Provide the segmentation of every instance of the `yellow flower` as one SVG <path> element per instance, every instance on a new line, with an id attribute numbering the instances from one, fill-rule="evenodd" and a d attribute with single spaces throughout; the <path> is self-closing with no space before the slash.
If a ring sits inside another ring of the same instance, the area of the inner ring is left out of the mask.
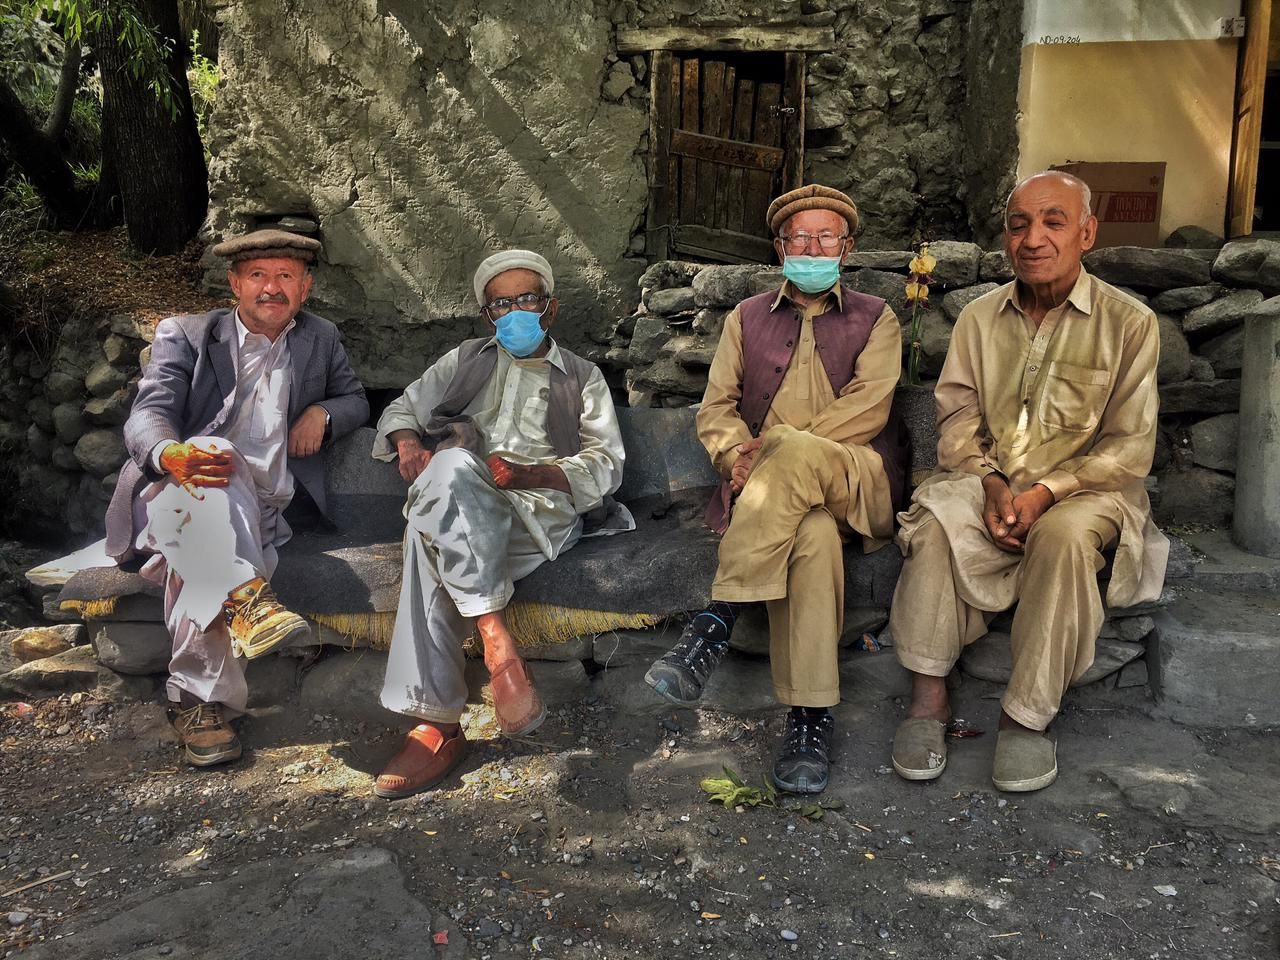
<path id="1" fill-rule="evenodd" d="M 928 284 L 919 282 L 913 281 L 906 284 L 906 299 L 910 302 L 927 303 L 929 290 Z"/>
<path id="2" fill-rule="evenodd" d="M 937 263 L 936 259 L 928 253 L 928 244 L 922 244 L 920 251 L 910 262 L 909 269 L 912 273 L 924 275 L 931 274 L 936 267 Z"/>

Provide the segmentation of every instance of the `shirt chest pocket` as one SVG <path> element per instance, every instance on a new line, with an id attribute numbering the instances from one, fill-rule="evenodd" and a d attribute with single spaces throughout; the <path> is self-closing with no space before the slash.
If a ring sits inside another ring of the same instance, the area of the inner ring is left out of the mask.
<path id="1" fill-rule="evenodd" d="M 1086 432 L 1096 429 L 1109 394 L 1111 377 L 1108 371 L 1053 360 L 1049 365 L 1039 411 L 1040 422 L 1049 427 L 1074 432 Z"/>
<path id="2" fill-rule="evenodd" d="M 526 437 L 532 440 L 544 439 L 547 434 L 548 401 L 544 396 L 534 395 L 525 401 L 520 410 L 519 417 L 520 432 Z"/>

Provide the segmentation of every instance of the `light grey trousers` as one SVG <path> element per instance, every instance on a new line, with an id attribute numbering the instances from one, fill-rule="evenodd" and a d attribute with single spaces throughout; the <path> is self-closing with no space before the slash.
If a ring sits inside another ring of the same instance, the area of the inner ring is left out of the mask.
<path id="1" fill-rule="evenodd" d="M 438 723 L 457 723 L 465 707 L 467 694 L 463 645 L 477 616 L 505 609 L 514 591 L 514 581 L 528 575 L 547 559 L 519 518 L 506 495 L 496 487 L 486 464 L 466 449 L 455 448 L 438 451 L 409 489 L 405 511 L 407 523 L 404 540 L 402 583 L 381 700 L 388 709 Z"/>
<path id="2" fill-rule="evenodd" d="M 248 466 L 230 441 L 216 437 L 195 437 L 190 441 L 203 447 L 229 451 L 233 456 L 233 471 L 227 488 L 200 488 L 200 500 L 168 477 L 147 486 L 134 502 L 137 548 L 154 554 L 141 571 L 143 576 L 164 587 L 165 621 L 173 640 L 166 694 L 170 701 L 178 701 L 182 690 L 202 701 L 220 703 L 234 713 L 244 711 L 248 694 L 243 661 L 232 654 L 229 634 L 221 616 L 222 605 L 231 590 L 258 575 L 269 579 L 277 565 L 277 547 L 289 538 L 289 530 L 276 508 L 260 500 Z"/>

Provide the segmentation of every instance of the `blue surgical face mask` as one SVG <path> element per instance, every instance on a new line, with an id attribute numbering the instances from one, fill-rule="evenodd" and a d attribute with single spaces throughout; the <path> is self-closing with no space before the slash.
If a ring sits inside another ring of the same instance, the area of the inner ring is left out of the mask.
<path id="1" fill-rule="evenodd" d="M 537 350 L 546 336 L 546 332 L 541 325 L 542 314 L 524 310 L 514 310 L 496 319 L 496 338 L 501 346 L 514 356 L 520 358 L 527 357 Z"/>
<path id="2" fill-rule="evenodd" d="M 802 291 L 809 294 L 822 293 L 832 288 L 840 279 L 840 257 L 832 257 L 797 255 L 784 257 L 783 268 L 784 277 Z"/>

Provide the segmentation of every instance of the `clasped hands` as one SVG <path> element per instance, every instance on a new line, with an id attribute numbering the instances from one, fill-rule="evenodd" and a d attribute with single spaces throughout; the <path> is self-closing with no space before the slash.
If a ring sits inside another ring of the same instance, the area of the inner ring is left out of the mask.
<path id="1" fill-rule="evenodd" d="M 985 495 L 983 521 L 992 539 L 1000 549 L 1014 553 L 1022 553 L 1030 530 L 1038 520 L 1056 501 L 1052 492 L 1043 484 L 1036 484 L 1021 494 L 1014 496 L 1005 478 L 998 474 L 992 473 L 983 478 L 982 483 Z"/>
<path id="2" fill-rule="evenodd" d="M 487 458 L 485 462 L 497 487 L 504 490 L 547 488 L 568 490 L 567 480 L 562 470 L 556 465 L 528 465 L 516 464 L 496 454 Z M 422 444 L 418 436 L 411 433 L 406 436 L 393 438 L 396 445 L 399 463 L 399 472 L 406 482 L 413 483 L 427 467 L 433 455 Z"/>

